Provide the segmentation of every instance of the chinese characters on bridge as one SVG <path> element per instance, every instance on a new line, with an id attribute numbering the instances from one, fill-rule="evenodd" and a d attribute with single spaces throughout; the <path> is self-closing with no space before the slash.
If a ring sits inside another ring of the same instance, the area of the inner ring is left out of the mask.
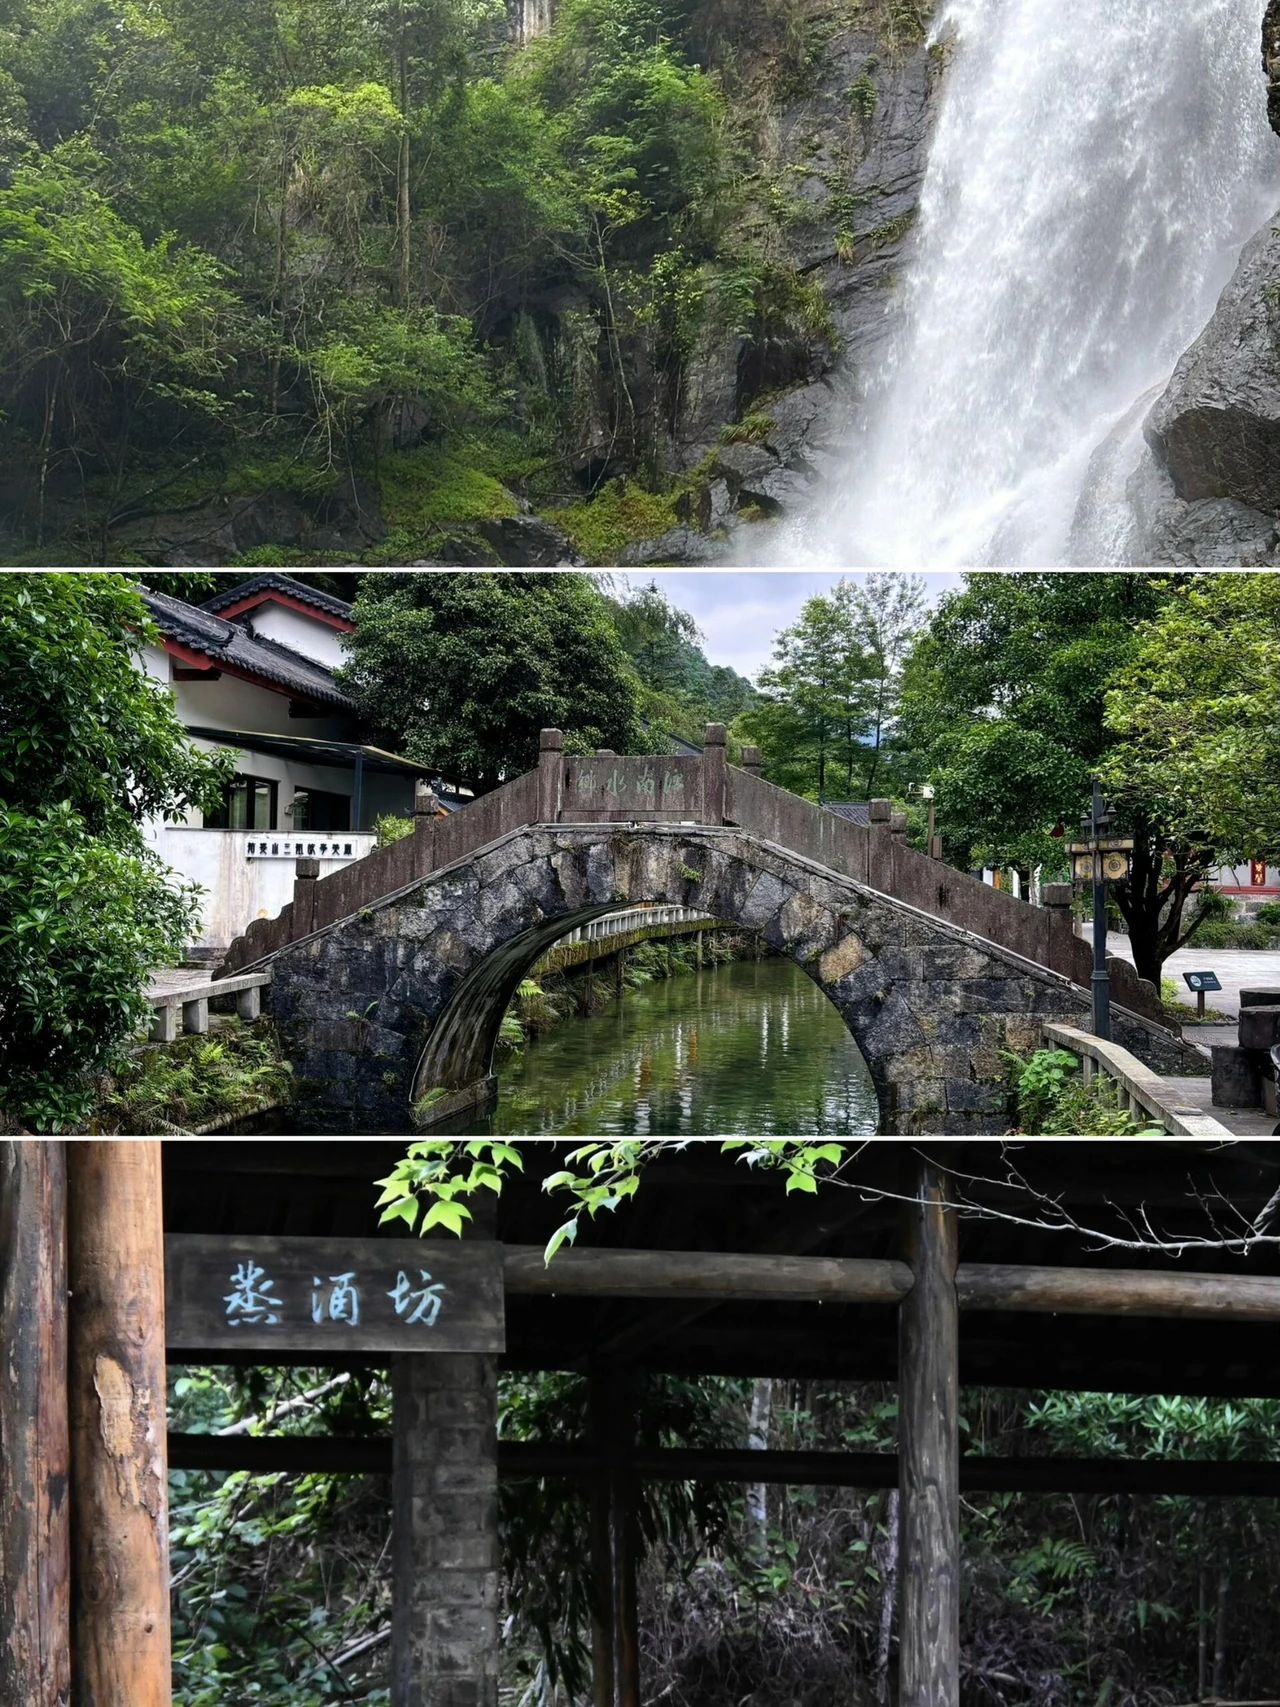
<path id="1" fill-rule="evenodd" d="M 408 1272 L 400 1268 L 391 1287 L 384 1287 L 385 1276 L 367 1279 L 355 1268 L 339 1273 L 314 1275 L 305 1308 L 315 1326 L 335 1325 L 358 1329 L 367 1311 L 391 1317 L 406 1326 L 436 1327 L 448 1288 L 423 1268 Z M 279 1326 L 289 1308 L 266 1268 L 249 1258 L 240 1262 L 229 1276 L 232 1290 L 224 1295 L 225 1319 L 229 1326 Z M 300 1299 L 290 1300 L 296 1314 L 304 1302 Z"/>

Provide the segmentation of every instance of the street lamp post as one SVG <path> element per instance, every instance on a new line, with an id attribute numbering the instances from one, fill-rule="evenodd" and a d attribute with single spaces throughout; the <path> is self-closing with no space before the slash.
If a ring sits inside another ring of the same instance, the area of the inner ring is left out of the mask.
<path id="1" fill-rule="evenodd" d="M 1107 885 L 1103 866 L 1102 835 L 1112 814 L 1106 808 L 1099 779 L 1095 778 L 1093 784 L 1091 813 L 1081 822 L 1089 827 L 1092 852 L 1093 916 L 1093 969 L 1091 983 L 1093 1006 L 1093 1031 L 1095 1036 L 1108 1041 L 1111 1037 L 1110 982 L 1107 966 Z"/>

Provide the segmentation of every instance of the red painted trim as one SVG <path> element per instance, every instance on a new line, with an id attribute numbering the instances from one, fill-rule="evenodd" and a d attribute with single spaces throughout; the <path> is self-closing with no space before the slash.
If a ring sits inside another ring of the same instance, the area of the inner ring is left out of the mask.
<path id="1" fill-rule="evenodd" d="M 226 621 L 264 603 L 274 602 L 297 611 L 342 632 L 353 632 L 355 625 L 349 620 L 323 610 L 298 597 L 272 589 L 263 589 L 213 613 Z"/>
<path id="2" fill-rule="evenodd" d="M 205 680 L 215 680 L 222 674 L 249 682 L 266 690 L 303 703 L 314 704 L 320 708 L 316 715 L 341 715 L 341 708 L 323 706 L 320 701 L 309 700 L 297 691 L 255 673 L 221 661 L 215 666 L 206 655 L 194 651 L 176 640 L 164 637 L 164 649 L 199 673 Z"/>

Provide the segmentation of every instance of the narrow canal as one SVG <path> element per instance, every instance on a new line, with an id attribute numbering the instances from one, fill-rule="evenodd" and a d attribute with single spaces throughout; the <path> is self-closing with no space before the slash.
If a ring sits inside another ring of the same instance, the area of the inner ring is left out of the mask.
<path id="1" fill-rule="evenodd" d="M 814 984 L 790 960 L 734 963 L 649 984 L 615 999 L 592 1016 L 569 1019 L 498 1066 L 500 1092 L 497 1104 L 482 1120 L 472 1114 L 458 1132 L 516 1135 L 696 1136 L 701 1135 L 865 1135 L 875 1132 L 879 1109 L 865 1061 L 835 1011 Z"/>

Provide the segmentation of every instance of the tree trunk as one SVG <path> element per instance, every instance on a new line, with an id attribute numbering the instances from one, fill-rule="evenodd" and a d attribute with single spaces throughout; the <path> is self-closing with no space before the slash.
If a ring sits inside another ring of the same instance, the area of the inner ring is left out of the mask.
<path id="1" fill-rule="evenodd" d="M 403 0 L 397 4 L 397 67 L 400 111 L 402 127 L 397 156 L 398 285 L 400 307 L 408 309 L 410 301 L 411 225 L 410 190 L 410 159 L 408 91 L 407 40 Z"/>
<path id="2" fill-rule="evenodd" d="M 909 1209 L 907 1246 L 915 1281 L 899 1308 L 901 1582 L 899 1707 L 959 1707 L 959 1491 L 957 1229 L 954 1211 L 947 1207 L 944 1179 L 932 1164 L 921 1163 L 916 1177 L 918 1200 Z"/>
<path id="3" fill-rule="evenodd" d="M 70 1697 L 69 1629 L 70 1611 L 69 1453 L 66 1381 L 66 1308 L 65 1145 L 60 1141 L 0 1141 L 0 1444 L 0 1701 L 23 1707 L 66 1707 Z"/>
<path id="4" fill-rule="evenodd" d="M 888 1497 L 885 1535 L 881 1568 L 882 1596 L 875 1669 L 875 1699 L 878 1707 L 890 1707 L 890 1665 L 893 1625 L 896 1607 L 899 1543 L 899 1493 L 893 1489 Z"/>
<path id="5" fill-rule="evenodd" d="M 763 1451 L 769 1448 L 773 1396 L 773 1382 L 768 1378 L 754 1381 L 748 1432 L 748 1446 L 750 1450 Z M 756 1543 L 762 1550 L 768 1541 L 768 1487 L 762 1483 L 749 1486 L 747 1490 L 747 1506 L 748 1518 L 755 1531 Z"/>
<path id="6" fill-rule="evenodd" d="M 1227 1621 L 1229 1600 L 1230 1574 L 1228 1568 L 1224 1567 L 1220 1571 L 1218 1587 L 1214 1658 L 1211 1689 L 1213 1700 L 1218 1701 L 1222 1699 L 1226 1683 L 1227 1633 Z"/>
<path id="7" fill-rule="evenodd" d="M 75 1581 L 72 1642 L 76 1707 L 171 1707 L 163 1240 L 159 1142 L 82 1141 L 68 1147 L 69 1347 L 69 1383 L 73 1481 Z"/>

